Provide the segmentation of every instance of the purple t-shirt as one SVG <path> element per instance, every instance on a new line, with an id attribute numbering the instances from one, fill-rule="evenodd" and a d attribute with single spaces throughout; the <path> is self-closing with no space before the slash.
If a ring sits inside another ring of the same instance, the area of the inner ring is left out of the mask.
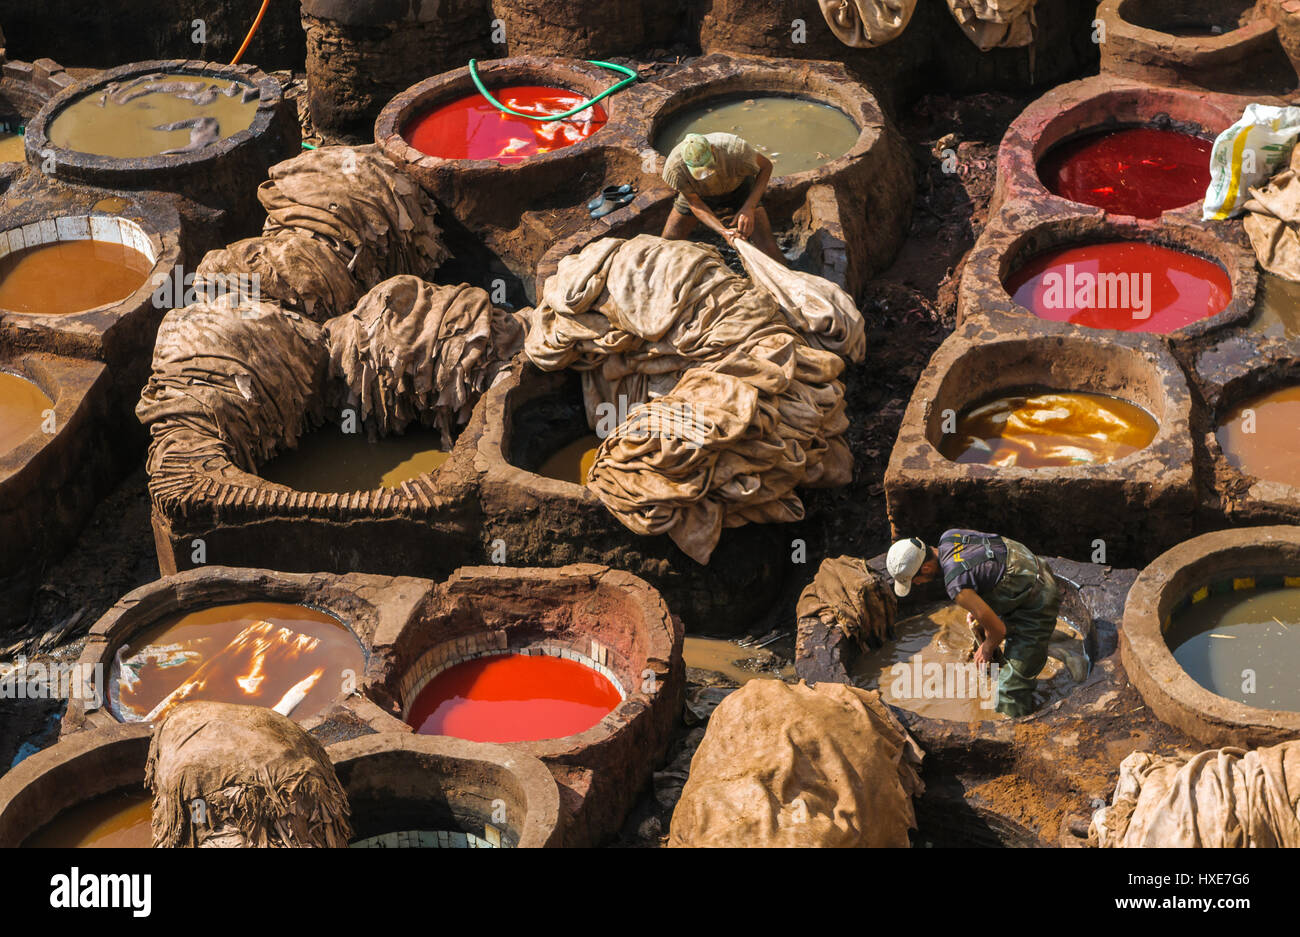
<path id="1" fill-rule="evenodd" d="M 937 548 L 941 568 L 949 597 L 953 600 L 962 589 L 969 588 L 982 596 L 987 596 L 999 582 L 1005 570 L 1005 560 L 1000 558 L 986 559 L 986 552 L 981 542 L 961 545 L 943 541 L 951 535 L 958 534 L 967 536 L 992 537 L 998 536 L 967 529 L 952 529 L 945 531 Z M 957 563 L 957 559 L 967 560 L 968 569 Z"/>

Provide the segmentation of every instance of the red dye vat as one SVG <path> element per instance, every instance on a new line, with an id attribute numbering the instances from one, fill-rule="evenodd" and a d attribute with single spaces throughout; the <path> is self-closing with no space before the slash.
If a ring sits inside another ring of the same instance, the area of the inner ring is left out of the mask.
<path id="1" fill-rule="evenodd" d="M 435 676 L 415 700 L 407 720 L 420 734 L 445 735 L 473 741 L 513 742 L 566 737 L 590 729 L 622 701 L 618 690 L 606 677 L 571 659 L 537 655 L 510 654 L 464 661 Z"/>
<path id="2" fill-rule="evenodd" d="M 1052 149 L 1040 163 L 1039 174 L 1045 186 L 1055 194 L 1072 201 L 1100 207 L 1109 212 L 1144 218 L 1157 218 L 1163 211 L 1190 204 L 1203 198 L 1210 180 L 1209 159 L 1212 142 L 1185 133 L 1147 128 L 1132 128 L 1082 136 Z"/>
<path id="3" fill-rule="evenodd" d="M 430 111 L 414 119 L 402 132 L 408 143 L 425 154 L 450 159 L 493 159 L 502 164 L 516 163 L 537 154 L 550 152 L 580 142 L 604 126 L 608 115 L 598 104 L 562 121 L 541 122 L 507 114 L 499 110 L 481 95 L 475 94 Z M 567 90 L 541 86 L 521 85 L 492 90 L 492 94 L 504 105 L 519 112 L 547 116 L 564 113 L 586 100 L 585 96 Z"/>
<path id="4" fill-rule="evenodd" d="M 1036 256 L 1009 277 L 1005 285 L 1017 303 L 1041 318 L 1095 328 L 1165 334 L 1222 311 L 1231 298 L 1231 284 L 1228 275 L 1218 264 L 1187 253 L 1148 243 L 1127 241 L 1077 246 Z"/>

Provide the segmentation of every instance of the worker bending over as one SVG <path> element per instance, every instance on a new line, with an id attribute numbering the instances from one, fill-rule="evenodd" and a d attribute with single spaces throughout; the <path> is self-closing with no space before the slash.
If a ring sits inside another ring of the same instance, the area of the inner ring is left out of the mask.
<path id="1" fill-rule="evenodd" d="M 773 235 L 769 219 L 760 203 L 770 180 L 773 163 L 738 135 L 718 132 L 705 135 L 689 134 L 669 153 L 662 177 L 678 194 L 661 235 L 667 239 L 686 239 L 700 221 L 733 246 L 736 238 L 750 241 L 768 255 L 781 262 L 785 262 Z"/>
<path id="2" fill-rule="evenodd" d="M 967 620 L 980 643 L 973 660 L 980 666 L 997 660 L 1001 643 L 1006 642 L 998 683 L 997 711 L 1015 718 L 1033 712 L 1033 693 L 1048 656 L 1048 646 L 1055 629 L 1060 603 L 1060 591 L 1047 563 L 1014 539 L 964 529 L 945 530 L 936 548 L 926 546 L 918 537 L 894 542 L 887 555 L 887 568 L 898 596 L 906 596 L 914 583 L 925 583 L 941 576 L 950 599 L 968 611 Z"/>

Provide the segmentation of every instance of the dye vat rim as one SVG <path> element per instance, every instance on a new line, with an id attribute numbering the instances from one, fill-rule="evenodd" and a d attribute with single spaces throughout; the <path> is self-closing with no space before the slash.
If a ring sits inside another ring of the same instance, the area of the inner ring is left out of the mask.
<path id="1" fill-rule="evenodd" d="M 1120 463 L 1127 459 L 1139 456 L 1153 445 L 1160 432 L 1161 420 L 1142 404 L 1117 394 L 1085 388 L 1062 389 L 1040 385 L 1031 384 L 1000 387 L 963 405 L 957 412 L 957 420 L 961 419 L 963 414 L 1007 397 L 1059 395 L 1068 394 L 1088 394 L 1119 401 L 1142 411 L 1156 423 L 1156 431 L 1146 445 L 1124 456 L 1100 462 L 1082 463 L 1090 466 Z M 965 464 L 944 455 L 942 448 L 931 440 L 931 444 L 945 458 L 955 464 Z M 1061 468 L 1069 466 L 1038 466 L 1029 468 L 1033 471 L 1039 471 L 1044 468 Z M 1000 469 L 1012 466 L 994 466 L 990 463 L 968 463 L 987 465 Z"/>
<path id="2" fill-rule="evenodd" d="M 437 108 L 478 94 L 467 66 L 425 78 L 400 92 L 384 105 L 375 121 L 373 137 L 383 153 L 399 166 L 409 165 L 428 170 L 454 169 L 516 173 L 538 165 L 547 165 L 562 159 L 580 158 L 591 151 L 604 149 L 611 130 L 617 131 L 627 116 L 617 94 L 599 103 L 606 113 L 606 123 L 591 135 L 573 144 L 503 165 L 494 159 L 455 159 L 427 154 L 410 144 L 402 133 L 411 121 Z M 515 56 L 478 62 L 477 69 L 481 80 L 490 91 L 507 85 L 532 83 L 593 97 L 610 86 L 609 74 L 581 60 L 559 57 Z"/>
<path id="3" fill-rule="evenodd" d="M 143 789 L 147 755 L 152 736 L 152 726 L 117 724 L 89 730 L 67 737 L 25 759 L 0 778 L 0 848 L 17 847 L 65 811 L 97 797 L 139 783 Z"/>
<path id="4" fill-rule="evenodd" d="M 1033 328 L 1043 334 L 1058 334 L 1063 329 L 1085 332 L 1109 344 L 1125 334 L 1147 335 L 1177 345 L 1252 319 L 1258 287 L 1258 273 L 1253 249 L 1240 241 L 1221 237 L 1197 221 L 1167 213 L 1157 225 L 1121 216 L 1105 216 L 1100 210 L 1060 212 L 1044 218 L 1031 215 L 1023 221 L 1017 213 L 1005 212 L 989 224 L 970 253 L 958 292 L 958 324 L 971 320 L 1002 329 L 1024 327 L 1023 323 L 1033 323 Z M 1087 327 L 1068 322 L 1045 319 L 1015 301 L 1005 284 L 1011 275 L 1036 256 L 1070 247 L 1135 240 L 1190 255 L 1218 266 L 1226 274 L 1232 294 L 1223 309 L 1167 333 Z"/>
<path id="5" fill-rule="evenodd" d="M 830 107 L 846 118 L 858 132 L 854 143 L 843 153 L 813 168 L 799 172 L 772 176 L 771 181 L 790 179 L 821 172 L 854 152 L 869 128 L 864 126 L 847 111 L 841 102 L 821 99 L 806 91 L 778 91 L 762 89 L 757 92 L 746 93 L 738 90 L 723 90 L 717 94 L 680 101 L 684 95 L 679 93 L 666 99 L 650 117 L 648 135 L 651 147 L 665 163 L 671 151 L 665 153 L 659 146 L 665 123 L 689 109 L 719 106 L 755 99 L 781 98 Z"/>
<path id="6" fill-rule="evenodd" d="M 0 232 L 0 257 L 29 248 L 64 242 L 87 240 L 98 243 L 117 244 L 134 250 L 146 257 L 152 266 L 140 286 L 121 300 L 56 315 L 19 311 L 0 307 L 0 317 L 20 316 L 38 318 L 52 325 L 82 316 L 99 314 L 123 307 L 137 307 L 154 293 L 166 251 L 161 238 L 147 231 L 138 222 L 122 216 L 102 214 L 74 214 L 47 217 Z"/>
<path id="7" fill-rule="evenodd" d="M 384 623 L 383 605 L 358 594 L 358 589 L 388 578 L 361 574 L 306 574 L 211 564 L 160 577 L 125 594 L 91 626 L 85 646 L 76 662 L 86 667 L 102 666 L 106 686 L 102 701 L 70 699 L 63 721 L 62 735 L 78 732 L 87 722 L 152 726 L 148 723 L 121 720 L 112 707 L 113 669 L 118 650 L 138 635 L 172 616 L 210 607 L 256 601 L 301 605 L 333 617 L 353 637 L 362 653 L 362 669 L 357 675 L 356 690 L 337 695 L 325 709 L 297 721 L 306 725 L 332 707 L 352 698 L 363 684 L 375 654 L 374 634 L 368 626 L 369 637 L 359 632 L 357 624 L 371 620 L 376 631 Z M 349 603 L 356 611 L 349 615 L 330 608 L 335 601 Z"/>
<path id="8" fill-rule="evenodd" d="M 1140 25 L 1127 17 L 1124 9 L 1131 4 L 1142 4 L 1148 0 L 1102 0 L 1095 16 L 1106 23 L 1112 33 L 1118 28 L 1126 38 L 1148 45 L 1158 45 L 1170 51 L 1168 57 L 1172 62 L 1190 56 L 1196 58 L 1217 54 L 1276 30 L 1276 25 L 1265 15 L 1257 16 L 1245 23 L 1217 34 L 1183 36 Z M 1241 14 L 1248 12 L 1255 5 L 1249 0 L 1242 0 Z"/>
<path id="9" fill-rule="evenodd" d="M 0 371 L 14 375 L 35 385 L 52 402 L 57 428 L 53 434 L 37 433 L 30 436 L 13 449 L 0 452 L 0 487 L 25 470 L 36 472 L 40 469 L 37 458 L 68 431 L 83 435 L 91 430 L 84 425 L 88 413 L 95 405 L 94 396 L 102 381 L 108 381 L 107 367 L 102 362 L 66 357 L 39 351 L 21 352 L 16 350 L 9 353 L 0 352 Z"/>
<path id="10" fill-rule="evenodd" d="M 1276 743 L 1300 735 L 1300 712 L 1267 709 L 1244 704 L 1218 695 L 1201 685 L 1179 666 L 1164 636 L 1173 610 L 1209 581 L 1282 575 L 1300 578 L 1300 526 L 1277 525 L 1223 530 L 1194 537 L 1163 553 L 1141 571 L 1127 596 L 1120 633 L 1121 660 L 1128 676 L 1148 706 L 1163 721 L 1208 746 L 1235 745 L 1253 747 Z"/>
<path id="11" fill-rule="evenodd" d="M 66 166 L 74 170 L 92 170 L 101 175 L 129 176 L 135 173 L 196 167 L 221 158 L 238 148 L 255 142 L 270 130 L 275 113 L 284 96 L 278 81 L 253 65 L 229 65 L 184 59 L 136 61 L 102 71 L 64 89 L 49 100 L 27 124 L 27 151 L 49 156 L 55 160 L 55 176 L 59 175 L 58 167 Z M 113 157 L 67 149 L 53 144 L 48 137 L 48 128 L 64 108 L 110 83 L 157 72 L 162 72 L 238 82 L 257 88 L 260 100 L 249 127 L 221 139 L 194 152 L 142 157 Z"/>
<path id="12" fill-rule="evenodd" d="M 423 735 L 406 732 L 383 732 L 365 735 L 330 745 L 325 749 L 351 802 L 354 797 L 352 785 L 360 782 L 352 776 L 369 761 L 376 762 L 376 780 L 381 783 L 391 775 L 381 763 L 397 759 L 407 761 L 420 771 L 445 776 L 451 795 L 465 801 L 471 785 L 484 775 L 494 775 L 497 790 L 489 792 L 500 795 L 507 782 L 514 788 L 510 793 L 522 802 L 524 816 L 513 844 L 514 848 L 538 848 L 559 846 L 563 838 L 564 815 L 560 807 L 559 787 L 549 769 L 538 758 L 517 748 L 493 743 L 473 742 L 446 736 Z M 357 818 L 358 808 L 353 805 L 353 820 Z M 355 839 L 349 846 L 359 848 Z M 391 836 L 404 831 L 390 831 Z"/>

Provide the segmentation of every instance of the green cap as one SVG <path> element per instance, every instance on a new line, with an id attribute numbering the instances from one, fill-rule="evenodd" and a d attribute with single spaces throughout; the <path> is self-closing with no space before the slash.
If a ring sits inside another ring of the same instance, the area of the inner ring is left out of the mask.
<path id="1" fill-rule="evenodd" d="M 682 143 L 682 153 L 683 161 L 694 177 L 701 178 L 701 171 L 707 170 L 714 164 L 714 153 L 711 145 L 704 135 L 692 132 L 684 137 Z"/>

